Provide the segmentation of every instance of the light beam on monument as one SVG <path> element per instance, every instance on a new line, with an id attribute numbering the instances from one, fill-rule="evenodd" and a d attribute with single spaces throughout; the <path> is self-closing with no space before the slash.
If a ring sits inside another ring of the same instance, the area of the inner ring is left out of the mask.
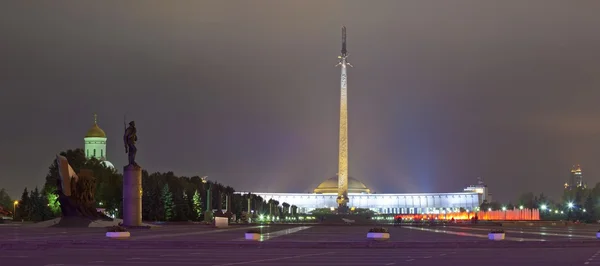
<path id="1" fill-rule="evenodd" d="M 338 57 L 340 61 L 336 66 L 341 66 L 340 109 L 339 147 L 338 162 L 338 194 L 337 198 L 338 208 L 341 210 L 346 210 L 349 201 L 348 194 L 348 127 L 347 98 L 347 66 L 354 67 L 347 61 L 348 53 L 346 47 L 346 27 L 342 26 L 342 44 L 341 55 Z"/>

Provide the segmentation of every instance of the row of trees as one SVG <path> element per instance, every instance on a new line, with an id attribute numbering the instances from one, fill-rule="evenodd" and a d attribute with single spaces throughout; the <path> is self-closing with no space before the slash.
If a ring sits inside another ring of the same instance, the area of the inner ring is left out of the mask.
<path id="1" fill-rule="evenodd" d="M 205 219 L 206 211 L 210 209 L 209 220 L 214 216 L 240 217 L 247 210 L 249 204 L 251 209 L 256 211 L 255 216 L 262 214 L 282 218 L 287 215 L 296 214 L 297 208 L 288 204 L 272 200 L 266 201 L 258 195 L 244 195 L 234 194 L 235 190 L 231 187 L 196 176 L 191 177 L 177 176 L 172 172 L 161 173 L 157 172 L 151 173 L 142 171 L 142 214 L 144 220 L 153 221 L 200 221 Z M 85 169 L 91 170 L 96 180 L 95 200 L 97 208 L 103 208 L 107 214 L 118 218 L 122 217 L 122 202 L 123 178 L 115 169 L 107 167 L 101 162 L 95 159 L 86 159 L 83 150 L 77 149 L 62 152 L 75 172 Z M 60 216 L 60 207 L 56 196 L 57 182 L 59 176 L 58 165 L 54 160 L 50 165 L 43 189 L 40 192 L 37 188 L 30 192 L 25 189 L 17 207 L 17 219 L 36 221 L 46 220 Z M 210 196 L 210 206 L 207 206 L 207 196 Z"/>
<path id="2" fill-rule="evenodd" d="M 287 203 L 273 200 L 266 201 L 259 196 L 234 194 L 235 190 L 231 187 L 209 180 L 205 182 L 198 176 L 189 177 L 177 176 L 172 172 L 161 173 L 142 171 L 142 178 L 142 213 L 144 221 L 200 221 L 206 218 L 210 220 L 214 216 L 240 217 L 249 208 L 255 210 L 254 217 L 258 217 L 259 214 L 282 218 L 297 215 L 297 208 Z M 481 210 L 495 210 L 519 208 L 542 208 L 542 218 L 551 219 L 571 219 L 592 221 L 600 220 L 599 202 L 600 196 L 600 183 L 593 188 L 576 188 L 565 191 L 561 201 L 555 203 L 543 194 L 525 193 L 516 199 L 515 204 L 509 203 L 504 205 L 497 202 L 485 202 L 480 206 Z M 98 160 L 86 158 L 82 149 L 64 151 L 60 154 L 66 157 L 76 173 L 85 168 L 91 170 L 96 180 L 95 200 L 97 208 L 104 208 L 106 213 L 115 217 L 122 217 L 122 191 L 123 183 L 122 176 L 114 169 L 107 167 Z M 53 161 L 50 165 L 43 189 L 41 191 L 36 188 L 31 191 L 25 189 L 17 206 L 16 219 L 40 221 L 60 216 L 60 208 L 56 194 L 56 186 L 59 175 L 57 163 Z M 3 210 L 12 209 L 13 202 L 4 190 L 0 190 L 0 206 L 4 206 Z M 210 197 L 210 206 L 207 206 L 207 197 Z M 207 218 L 207 210 L 210 211 Z"/>
<path id="3" fill-rule="evenodd" d="M 15 219 L 19 220 L 36 221 L 43 221 L 48 219 L 54 217 L 47 197 L 40 192 L 37 187 L 33 191 L 28 192 L 27 188 L 25 188 L 18 203 L 15 215 Z"/>

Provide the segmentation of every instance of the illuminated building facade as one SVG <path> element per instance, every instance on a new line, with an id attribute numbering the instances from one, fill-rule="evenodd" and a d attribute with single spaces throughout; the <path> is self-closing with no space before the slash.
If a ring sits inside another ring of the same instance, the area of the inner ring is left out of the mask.
<path id="1" fill-rule="evenodd" d="M 92 127 L 88 130 L 84 138 L 84 150 L 86 158 L 89 159 L 94 158 L 101 161 L 106 167 L 114 168 L 113 164 L 107 160 L 107 153 L 106 149 L 107 137 L 105 132 L 98 126 L 97 120 L 97 116 L 98 115 L 94 114 L 94 123 Z"/>
<path id="2" fill-rule="evenodd" d="M 449 193 L 401 193 L 379 194 L 371 194 L 369 189 L 362 183 L 355 179 L 350 177 L 348 184 L 348 207 L 369 209 L 379 213 L 390 214 L 412 214 L 441 213 L 444 211 L 459 211 L 461 208 L 468 211 L 477 211 L 484 200 L 491 200 L 487 186 L 481 183 L 477 185 L 466 187 L 463 192 Z M 314 193 L 258 193 L 252 192 L 251 194 L 262 197 L 265 201 L 272 199 L 282 203 L 287 203 L 298 207 L 299 212 L 309 212 L 318 208 L 337 208 L 337 176 L 326 180 L 314 189 Z M 236 192 L 236 194 L 246 195 L 250 192 Z"/>

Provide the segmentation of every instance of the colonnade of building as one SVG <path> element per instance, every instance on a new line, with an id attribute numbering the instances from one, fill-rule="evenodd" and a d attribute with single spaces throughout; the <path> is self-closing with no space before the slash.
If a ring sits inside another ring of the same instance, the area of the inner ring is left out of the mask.
<path id="1" fill-rule="evenodd" d="M 456 212 L 462 209 L 472 211 L 476 211 L 483 201 L 481 193 L 471 192 L 459 192 L 457 193 L 427 193 L 405 194 L 349 194 L 349 207 L 369 209 L 380 213 L 411 214 Z M 297 206 L 300 212 L 307 212 L 319 208 L 335 208 L 337 205 L 336 201 L 337 195 L 333 194 L 316 194 L 294 193 L 251 193 L 261 197 L 266 201 L 272 199 L 282 203 L 286 203 Z M 237 194 L 247 194 L 247 192 L 240 192 Z"/>

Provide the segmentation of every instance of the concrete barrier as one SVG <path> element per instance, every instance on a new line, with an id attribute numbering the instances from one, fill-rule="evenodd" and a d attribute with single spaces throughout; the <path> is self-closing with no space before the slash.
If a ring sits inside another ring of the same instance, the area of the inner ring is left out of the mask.
<path id="1" fill-rule="evenodd" d="M 215 227 L 219 228 L 223 228 L 228 227 L 228 218 L 226 217 L 215 217 L 214 219 L 214 223 Z"/>

